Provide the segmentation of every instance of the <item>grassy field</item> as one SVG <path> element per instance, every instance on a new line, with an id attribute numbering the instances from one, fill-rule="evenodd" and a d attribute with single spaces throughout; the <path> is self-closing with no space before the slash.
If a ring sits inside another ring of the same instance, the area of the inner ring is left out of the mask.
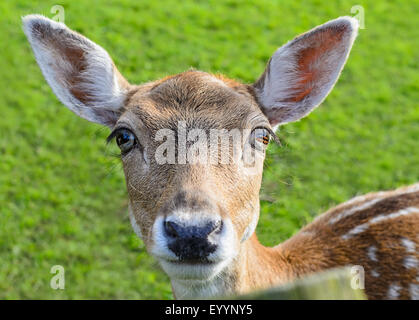
<path id="1" fill-rule="evenodd" d="M 268 152 L 261 199 L 261 217 L 257 232 L 263 244 L 273 245 L 286 239 L 324 210 L 357 194 L 409 184 L 419 180 L 419 1 L 275 1 L 269 0 L 247 1 L 105 1 L 62 1 L 58 3 L 64 7 L 66 24 L 100 44 L 109 51 L 120 70 L 132 83 L 140 83 L 183 71 L 191 67 L 212 72 L 220 72 L 245 82 L 252 82 L 258 77 L 275 49 L 298 34 L 338 16 L 351 15 L 352 5 L 362 5 L 365 10 L 365 29 L 361 30 L 340 80 L 326 101 L 309 118 L 283 127 L 279 133 L 284 146 L 271 146 Z M 37 12 L 52 18 L 51 7 L 58 2 L 54 1 L 0 1 L 0 299 L 131 299 L 172 299 L 169 281 L 133 233 L 127 217 L 127 197 L 121 165 L 116 157 L 117 147 L 104 144 L 108 130 L 78 118 L 60 104 L 44 80 L 22 31 L 20 16 Z M 50 267 L 61 264 L 66 270 L 66 290 L 52 290 Z"/>

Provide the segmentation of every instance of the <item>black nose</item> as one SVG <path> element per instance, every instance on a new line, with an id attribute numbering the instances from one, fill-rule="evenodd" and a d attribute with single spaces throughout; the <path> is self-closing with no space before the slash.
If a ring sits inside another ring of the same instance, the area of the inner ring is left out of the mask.
<path id="1" fill-rule="evenodd" d="M 203 226 L 190 226 L 172 221 L 165 221 L 164 224 L 165 231 L 168 238 L 168 248 L 178 256 L 181 261 L 201 262 L 205 262 L 208 256 L 217 249 L 217 245 L 211 241 L 210 236 L 221 232 L 222 228 L 222 220 L 212 221 L 207 223 Z"/>

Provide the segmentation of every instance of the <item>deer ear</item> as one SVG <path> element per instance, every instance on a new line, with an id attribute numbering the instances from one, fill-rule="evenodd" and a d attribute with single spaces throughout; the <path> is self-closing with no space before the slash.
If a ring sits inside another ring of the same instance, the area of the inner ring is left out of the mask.
<path id="1" fill-rule="evenodd" d="M 32 47 L 38 64 L 45 78 L 60 101 L 79 116 L 93 122 L 103 124 L 111 127 L 116 123 L 124 104 L 130 86 L 117 70 L 107 52 L 102 48 L 88 39 L 66 27 L 64 24 L 56 22 L 39 15 L 29 15 L 22 18 L 24 31 Z"/>
<path id="2" fill-rule="evenodd" d="M 310 113 L 313 109 L 321 103 L 331 90 L 338 78 L 347 58 L 357 33 L 358 23 L 356 19 L 349 17 L 341 17 L 319 26 L 301 35 L 278 49 L 271 58 L 264 73 L 254 85 L 255 92 L 263 111 L 267 116 L 272 125 L 278 125 L 298 120 Z"/>

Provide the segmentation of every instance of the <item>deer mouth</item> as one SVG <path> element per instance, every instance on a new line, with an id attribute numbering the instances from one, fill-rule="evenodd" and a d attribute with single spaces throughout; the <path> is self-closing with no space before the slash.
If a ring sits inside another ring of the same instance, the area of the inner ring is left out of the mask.
<path id="1" fill-rule="evenodd" d="M 168 262 L 169 262 L 180 265 L 197 265 L 195 266 L 202 265 L 215 265 L 216 263 L 217 262 L 206 260 L 208 259 L 191 259 L 189 260 L 168 260 Z"/>
<path id="2" fill-rule="evenodd" d="M 174 260 L 158 259 L 164 271 L 168 274 L 170 278 L 181 280 L 206 280 L 210 279 L 214 277 L 222 271 L 227 264 L 226 260 L 220 261 L 198 260 Z"/>

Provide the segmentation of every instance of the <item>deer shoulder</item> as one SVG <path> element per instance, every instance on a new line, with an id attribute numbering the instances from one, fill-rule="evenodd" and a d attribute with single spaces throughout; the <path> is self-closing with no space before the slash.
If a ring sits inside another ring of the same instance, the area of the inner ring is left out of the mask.
<path id="1" fill-rule="evenodd" d="M 318 217 L 293 237 L 278 247 L 284 256 L 285 261 L 290 265 L 290 272 L 296 277 L 308 273 L 330 268 L 348 265 L 361 266 L 365 273 L 365 289 L 368 297 L 378 299 L 419 299 L 419 183 L 411 186 L 400 188 L 395 190 L 372 193 L 356 197 L 327 211 Z"/>

